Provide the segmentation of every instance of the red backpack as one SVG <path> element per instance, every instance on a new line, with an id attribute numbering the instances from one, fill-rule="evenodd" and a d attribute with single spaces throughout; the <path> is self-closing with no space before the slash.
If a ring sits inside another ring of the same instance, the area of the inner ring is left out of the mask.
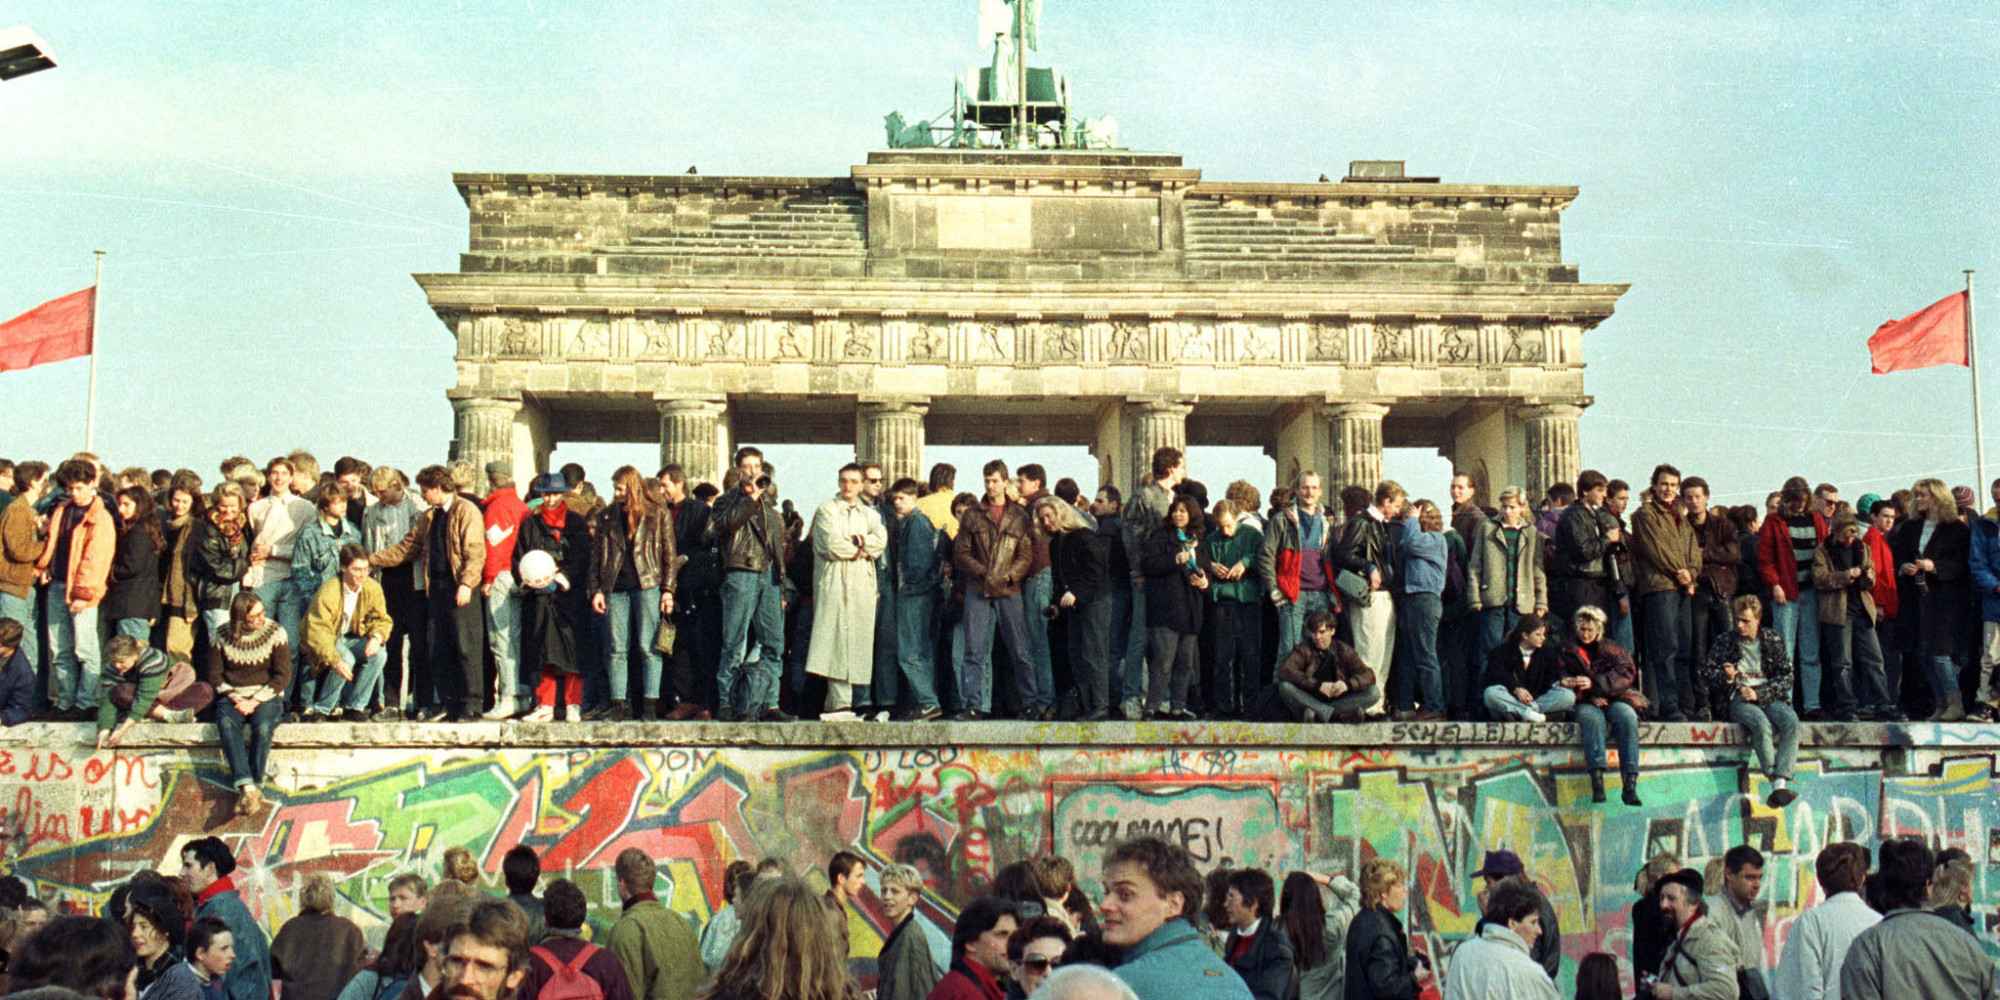
<path id="1" fill-rule="evenodd" d="M 585 942 L 574 958 L 567 963 L 563 963 L 547 947 L 537 946 L 531 949 L 531 953 L 541 958 L 553 970 L 550 979 L 543 984 L 535 1000 L 604 1000 L 605 994 L 603 987 L 597 980 L 583 972 L 584 965 L 603 949 Z"/>

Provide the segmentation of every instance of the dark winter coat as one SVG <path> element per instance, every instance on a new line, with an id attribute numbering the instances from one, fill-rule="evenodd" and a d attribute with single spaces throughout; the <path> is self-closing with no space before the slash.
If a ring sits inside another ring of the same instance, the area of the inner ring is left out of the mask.
<path id="1" fill-rule="evenodd" d="M 1361 910 L 1350 925 L 1346 943 L 1346 976 L 1344 1000 L 1416 1000 L 1419 990 L 1413 974 L 1413 965 L 1403 925 L 1396 915 L 1379 905 Z"/>
<path id="2" fill-rule="evenodd" d="M 1924 521 L 1911 518 L 1896 526 L 1889 538 L 1898 587 L 1898 641 L 1903 649 L 1927 656 L 1958 656 L 1962 651 L 1967 621 L 1974 605 L 1970 569 L 1970 529 L 1963 520 L 1938 524 L 1927 547 L 1918 548 Z M 1932 560 L 1936 571 L 1904 577 L 1900 568 L 1920 557 Z"/>
<path id="3" fill-rule="evenodd" d="M 99 607 L 100 618 L 108 620 L 129 619 L 154 619 L 160 616 L 162 586 L 159 571 L 159 549 L 145 525 L 130 525 L 117 538 L 107 594 Z"/>
<path id="4" fill-rule="evenodd" d="M 1085 528 L 1058 533 L 1050 541 L 1052 575 L 1051 604 L 1058 603 L 1065 592 L 1074 594 L 1076 610 L 1087 607 L 1110 592 L 1111 583 L 1104 543 L 1090 530 Z"/>
<path id="5" fill-rule="evenodd" d="M 1191 583 L 1190 565 L 1179 564 L 1176 557 L 1183 549 L 1178 530 L 1170 523 L 1163 523 L 1148 536 L 1142 549 L 1141 570 L 1146 580 L 1146 627 L 1168 629 L 1179 635 L 1198 635 L 1201 629 L 1204 594 Z M 1191 551 L 1199 554 L 1201 546 L 1197 545 Z"/>

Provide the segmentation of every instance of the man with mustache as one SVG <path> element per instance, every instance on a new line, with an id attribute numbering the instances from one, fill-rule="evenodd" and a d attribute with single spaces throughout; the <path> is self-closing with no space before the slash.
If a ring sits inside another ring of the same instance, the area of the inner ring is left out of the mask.
<path id="1" fill-rule="evenodd" d="M 446 934 L 446 956 L 439 991 L 432 996 L 437 1000 L 512 1000 L 526 973 L 528 954 L 528 923 L 524 912 L 508 901 L 488 898 L 473 904 Z"/>

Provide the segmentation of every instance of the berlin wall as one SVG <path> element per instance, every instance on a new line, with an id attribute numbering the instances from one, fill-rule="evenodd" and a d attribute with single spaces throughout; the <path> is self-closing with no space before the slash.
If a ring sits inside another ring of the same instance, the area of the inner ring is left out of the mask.
<path id="1" fill-rule="evenodd" d="M 1059 725 L 891 726 L 605 726 L 595 745 L 576 745 L 584 726 L 293 726 L 280 729 L 265 813 L 237 819 L 209 727 L 180 727 L 151 744 L 93 753 L 85 726 L 23 726 L 0 737 L 0 822 L 5 822 L 4 866 L 64 911 L 93 910 L 137 868 L 177 871 L 180 844 L 213 832 L 232 845 L 243 865 L 236 878 L 249 904 L 273 929 L 296 911 L 296 887 L 313 870 L 335 875 L 345 912 L 379 939 L 391 877 L 409 869 L 435 877 L 446 847 L 469 847 L 496 892 L 502 856 L 517 843 L 535 847 L 548 874 L 569 874 L 608 920 L 619 906 L 608 872 L 619 851 L 636 846 L 659 860 L 669 905 L 703 919 L 722 905 L 721 873 L 729 860 L 779 856 L 818 881 L 832 852 L 853 849 L 872 867 L 910 862 L 931 884 L 919 916 L 947 937 L 955 911 L 1002 865 L 1050 850 L 1070 858 L 1093 891 L 1106 845 L 1136 834 L 1156 834 L 1185 846 L 1205 870 L 1223 864 L 1349 872 L 1378 854 L 1401 860 L 1415 880 L 1406 919 L 1417 947 L 1440 956 L 1473 931 L 1475 871 L 1485 849 L 1515 849 L 1556 903 L 1569 963 L 1594 950 L 1627 956 L 1633 874 L 1655 851 L 1674 850 L 1697 870 L 1741 842 L 1768 855 L 1764 894 L 1773 956 L 1796 913 L 1818 901 L 1812 859 L 1827 842 L 1913 835 L 1970 851 L 1980 868 L 1978 920 L 2000 926 L 2000 798 L 1993 775 L 1997 738 L 1982 726 L 1854 726 L 1869 745 L 1818 744 L 1838 727 L 1818 727 L 1801 754 L 1797 801 L 1780 810 L 1762 805 L 1768 786 L 1731 725 L 1647 726 L 1640 808 L 1617 804 L 1591 806 L 1571 725 L 1435 723 L 1309 728 L 1215 724 L 1112 724 L 1083 743 L 1085 727 Z M 888 929 L 872 892 L 849 921 L 857 955 L 873 956 Z M 696 738 L 673 746 L 640 742 L 686 731 Z"/>

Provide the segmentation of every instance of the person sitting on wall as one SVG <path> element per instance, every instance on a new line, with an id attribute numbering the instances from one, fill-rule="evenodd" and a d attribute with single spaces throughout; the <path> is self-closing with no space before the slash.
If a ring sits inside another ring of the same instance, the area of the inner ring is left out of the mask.
<path id="1" fill-rule="evenodd" d="M 1335 637 L 1335 617 L 1331 611 L 1314 611 L 1306 620 L 1306 638 L 1288 653 L 1277 669 L 1279 698 L 1293 718 L 1300 721 L 1320 721 L 1361 722 L 1366 709 L 1381 697 L 1375 673 L 1366 666 L 1353 648 Z"/>
<path id="2" fill-rule="evenodd" d="M 214 699 L 211 685 L 197 680 L 191 665 L 169 655 L 163 650 L 144 647 L 130 636 L 118 635 L 107 641 L 104 648 L 105 669 L 100 678 L 96 746 L 100 749 L 118 746 L 138 722 L 145 720 L 173 723 L 188 723 Z"/>

